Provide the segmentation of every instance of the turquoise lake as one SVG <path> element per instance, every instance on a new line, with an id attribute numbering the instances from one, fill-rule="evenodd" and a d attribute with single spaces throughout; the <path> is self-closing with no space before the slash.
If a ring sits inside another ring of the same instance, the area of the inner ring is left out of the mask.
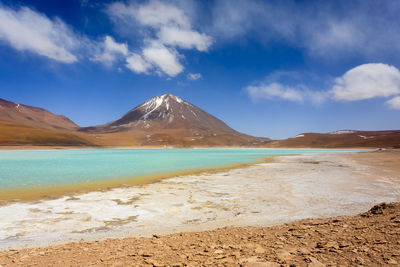
<path id="1" fill-rule="evenodd" d="M 303 153 L 327 153 L 356 152 L 362 150 L 340 149 L 331 149 L 327 150 L 321 149 L 79 149 L 75 150 L 41 150 L 19 151 L 0 151 L 0 189 L 33 186 L 44 186 L 62 184 L 72 184 L 76 183 L 123 178 L 124 177 L 145 175 L 158 174 L 192 169 L 216 167 L 231 164 L 252 162 L 266 156 L 283 155 Z"/>

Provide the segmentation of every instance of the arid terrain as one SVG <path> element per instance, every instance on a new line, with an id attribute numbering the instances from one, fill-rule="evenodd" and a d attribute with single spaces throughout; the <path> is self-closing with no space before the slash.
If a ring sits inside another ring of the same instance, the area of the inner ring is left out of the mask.
<path id="1" fill-rule="evenodd" d="M 0 208 L 5 215 L 2 235 L 11 235 L 1 243 L 15 248 L 0 251 L 0 265 L 7 266 L 27 265 L 32 266 L 207 266 L 368 266 L 397 265 L 400 261 L 400 163 L 400 150 L 340 154 L 321 154 L 278 157 L 275 163 L 260 163 L 249 167 L 214 173 L 178 177 L 139 187 L 124 188 L 101 192 L 96 192 L 53 200 L 36 201 L 31 203 L 10 203 Z M 53 246 L 43 246 L 45 235 Z M 16 216 L 14 221 L 9 221 L 14 213 L 26 215 L 20 217 Z M 373 206 L 384 201 L 391 204 L 382 204 L 365 213 Z M 32 248 L 16 250 L 19 245 Z M 74 243 L 64 243 L 74 236 Z M 59 239 L 52 239 L 55 234 Z M 33 220 L 34 224 L 26 223 Z"/>
<path id="2" fill-rule="evenodd" d="M 270 143 L 266 146 L 276 148 L 283 147 L 302 148 L 306 147 L 311 148 L 333 148 L 340 147 L 345 148 L 368 147 L 372 148 L 391 147 L 400 148 L 400 130 L 384 131 L 369 131 L 347 130 L 341 130 L 329 133 L 306 133 L 300 134 L 294 137 L 283 140 L 278 140 Z"/>
<path id="3" fill-rule="evenodd" d="M 120 239 L 92 242 L 73 243 L 51 247 L 19 250 L 0 251 L 0 265 L 5 266 L 184 266 L 316 266 L 398 266 L 400 262 L 400 203 L 375 205 L 370 211 L 356 216 L 339 217 L 326 219 L 315 219 L 303 220 L 275 227 L 229 227 L 211 231 L 173 234 L 165 236 L 154 236 L 150 238 L 136 238 Z"/>

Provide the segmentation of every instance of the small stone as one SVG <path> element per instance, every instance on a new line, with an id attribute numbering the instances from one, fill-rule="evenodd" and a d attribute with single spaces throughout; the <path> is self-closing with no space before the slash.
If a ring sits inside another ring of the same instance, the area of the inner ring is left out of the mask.
<path id="1" fill-rule="evenodd" d="M 248 265 L 244 265 L 246 266 L 257 267 L 277 267 L 281 266 L 281 265 L 275 262 L 254 262 Z"/>
<path id="2" fill-rule="evenodd" d="M 259 260 L 257 256 L 253 256 L 253 257 L 248 258 L 244 260 L 244 262 L 251 263 L 259 262 L 257 261 Z"/>
<path id="3" fill-rule="evenodd" d="M 364 259 L 360 257 L 356 257 L 355 262 L 360 265 L 364 265 L 365 263 Z"/>
<path id="4" fill-rule="evenodd" d="M 311 257 L 307 258 L 311 261 L 308 263 L 308 267 L 325 267 L 326 265 L 322 263 L 315 258 L 313 257 Z"/>
<path id="5" fill-rule="evenodd" d="M 159 267 L 164 266 L 164 265 L 154 260 L 150 259 L 149 259 L 145 261 L 146 263 L 150 264 L 155 267 Z"/>
<path id="6" fill-rule="evenodd" d="M 282 260 L 285 260 L 290 258 L 293 256 L 287 251 L 283 250 L 279 250 L 277 253 L 277 257 Z"/>
<path id="7" fill-rule="evenodd" d="M 256 250 L 255 248 L 255 253 L 258 254 L 262 254 L 266 252 L 266 251 L 263 247 L 259 246 L 257 246 Z"/>
<path id="8" fill-rule="evenodd" d="M 331 248 L 338 249 L 339 247 L 340 246 L 336 243 L 338 242 L 333 241 L 329 241 L 326 245 L 326 247 Z"/>

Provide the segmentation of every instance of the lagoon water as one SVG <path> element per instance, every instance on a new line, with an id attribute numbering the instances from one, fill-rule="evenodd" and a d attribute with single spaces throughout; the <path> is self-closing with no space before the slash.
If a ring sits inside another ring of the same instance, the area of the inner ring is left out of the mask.
<path id="1" fill-rule="evenodd" d="M 253 162 L 260 158 L 268 156 L 304 153 L 322 153 L 355 152 L 361 150 L 336 149 L 217 149 L 81 149 L 77 150 L 40 150 L 18 151 L 0 151 L 0 189 L 39 186 L 55 186 L 59 185 L 92 182 L 129 177 L 135 178 L 140 176 L 173 172 L 202 168 L 211 168 L 229 164 Z"/>

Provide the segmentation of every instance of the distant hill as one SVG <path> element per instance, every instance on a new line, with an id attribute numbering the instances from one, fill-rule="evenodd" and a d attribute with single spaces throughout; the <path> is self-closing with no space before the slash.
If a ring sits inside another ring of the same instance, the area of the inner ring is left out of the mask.
<path id="1" fill-rule="evenodd" d="M 44 145 L 49 146 L 91 146 L 95 145 L 85 136 L 69 131 L 64 131 L 40 128 L 8 121 L 0 121 L 0 146 L 9 145 L 29 145 L 40 146 Z"/>
<path id="2" fill-rule="evenodd" d="M 47 110 L 40 108 L 17 103 L 11 102 L 0 98 L 0 121 L 9 121 L 24 125 L 46 129 L 65 130 L 75 130 L 80 127 L 66 117 L 61 115 L 57 115 Z"/>
<path id="3" fill-rule="evenodd" d="M 275 141 L 270 143 L 268 147 L 290 147 L 297 148 L 301 147 L 324 148 L 338 148 L 363 147 L 367 148 L 390 147 L 400 148 L 400 130 L 384 131 L 370 131 L 348 130 L 340 130 L 335 132 L 325 133 L 304 133 L 288 139 Z"/>

